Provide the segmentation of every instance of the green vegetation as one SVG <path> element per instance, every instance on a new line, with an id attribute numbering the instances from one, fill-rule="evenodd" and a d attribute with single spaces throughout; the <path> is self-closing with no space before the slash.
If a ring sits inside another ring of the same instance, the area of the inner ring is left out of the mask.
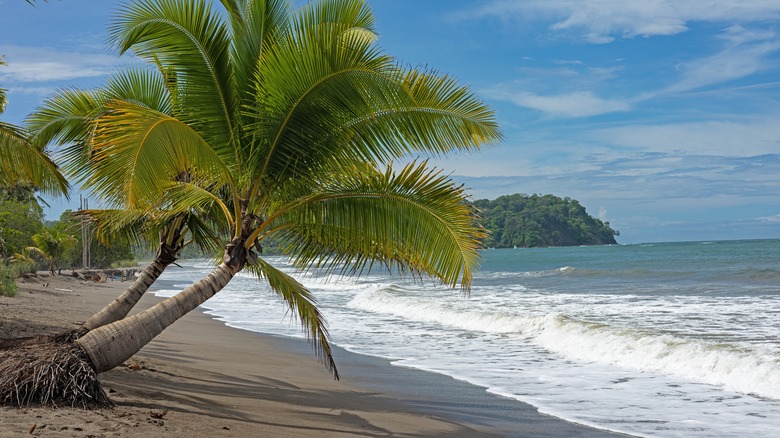
<path id="1" fill-rule="evenodd" d="M 112 241 L 110 246 L 104 245 L 97 239 L 95 233 L 91 233 L 90 242 L 91 268 L 115 268 L 137 265 L 136 258 L 129 243 L 119 240 Z M 61 258 L 61 267 L 69 269 L 82 268 L 82 259 L 83 243 L 81 233 L 81 223 L 77 216 L 70 210 L 66 210 L 57 222 L 52 224 L 52 228 L 57 231 L 74 236 L 75 240 L 74 245 L 67 249 Z"/>
<path id="2" fill-rule="evenodd" d="M 17 276 L 13 268 L 4 264 L 0 263 L 0 296 L 14 297 L 16 294 L 17 285 L 16 287 L 16 280 Z"/>
<path id="3" fill-rule="evenodd" d="M 586 210 L 578 201 L 568 198 L 561 198 L 551 195 L 535 195 L 515 194 L 500 197 L 494 200 L 478 200 L 474 203 L 481 212 L 481 224 L 491 233 L 484 246 L 495 248 L 565 246 L 616 244 L 615 237 L 620 233 L 610 228 L 609 222 L 604 222 L 587 214 Z"/>
<path id="4" fill-rule="evenodd" d="M 43 228 L 43 210 L 37 202 L 25 202 L 14 199 L 3 199 L 0 190 L 0 255 L 3 259 L 7 259 L 17 253 L 21 253 L 24 248 L 34 245 L 32 236 L 40 232 Z"/>
<path id="5" fill-rule="evenodd" d="M 43 212 L 38 200 L 34 197 L 25 200 L 9 199 L 8 191 L 0 190 L 0 261 L 9 262 L 13 260 L 17 265 L 23 261 L 27 263 L 28 269 L 14 272 L 33 272 L 39 269 L 52 269 L 42 261 L 38 263 L 31 259 L 26 249 L 39 245 L 34 240 L 34 236 L 44 233 L 73 236 L 72 243 L 65 245 L 64 249 L 56 258 L 57 266 L 68 269 L 82 268 L 82 241 L 79 221 L 70 211 L 66 211 L 58 221 L 48 222 L 48 229 L 44 225 Z M 91 268 L 108 268 L 136 265 L 136 258 L 129 244 L 117 241 L 110 246 L 102 245 L 93 233 L 91 237 Z M 33 269 L 28 268 L 32 263 Z M 49 256 L 43 256 L 48 260 Z"/>
<path id="6" fill-rule="evenodd" d="M 65 253 L 69 249 L 74 246 L 76 239 L 71 235 L 51 229 L 47 229 L 42 232 L 32 236 L 35 246 L 27 248 L 32 252 L 41 256 L 48 261 L 48 269 L 51 274 L 55 274 L 55 264 Z"/>

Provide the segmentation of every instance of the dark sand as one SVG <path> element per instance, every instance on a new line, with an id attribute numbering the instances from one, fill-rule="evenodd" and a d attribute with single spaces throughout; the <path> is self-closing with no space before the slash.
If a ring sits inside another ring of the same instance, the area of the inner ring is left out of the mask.
<path id="1" fill-rule="evenodd" d="M 542 414 L 530 405 L 490 394 L 481 388 L 440 375 L 391 365 L 387 361 L 338 349 L 334 353 L 343 380 L 335 382 L 317 361 L 305 341 L 259 334 L 230 328 L 197 310 L 181 319 L 121 367 L 101 375 L 101 381 L 117 405 L 114 409 L 96 410 L 0 407 L 0 437 L 35 436 L 99 437 L 120 436 L 167 437 L 187 436 L 204 437 L 483 437 L 496 436 L 527 437 L 600 437 L 623 436 L 570 423 Z M 28 336 L 73 328 L 120 293 L 125 282 L 89 283 L 63 276 L 52 279 L 41 276 L 19 284 L 19 292 L 16 298 L 0 297 L 0 337 Z M 145 308 L 160 300 L 150 294 L 136 307 Z"/>

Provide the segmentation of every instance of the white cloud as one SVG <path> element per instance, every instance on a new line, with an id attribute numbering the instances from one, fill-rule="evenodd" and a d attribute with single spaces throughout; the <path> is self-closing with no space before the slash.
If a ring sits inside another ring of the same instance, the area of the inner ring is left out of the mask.
<path id="1" fill-rule="evenodd" d="M 8 65 L 0 70 L 0 78 L 6 82 L 45 82 L 102 76 L 114 70 L 119 63 L 118 59 L 109 55 L 94 53 L 65 52 L 43 47 L 27 47 L 7 45 L 0 47 L 0 53 L 4 54 Z"/>
<path id="2" fill-rule="evenodd" d="M 755 33 L 751 36 L 747 31 L 736 34 L 731 30 L 727 30 L 723 38 L 730 42 L 724 50 L 712 56 L 696 59 L 678 66 L 682 74 L 681 79 L 666 91 L 671 92 L 687 91 L 742 78 L 759 72 L 765 68 L 767 56 L 780 49 L 780 41 L 770 41 L 758 40 L 759 34 Z M 774 33 L 770 33 L 773 38 Z"/>
<path id="3" fill-rule="evenodd" d="M 44 96 L 49 95 L 56 91 L 56 87 L 9 87 L 9 94 L 24 94 L 31 95 Z"/>
<path id="4" fill-rule="evenodd" d="M 780 128 L 776 116 L 747 122 L 733 121 L 711 121 L 658 125 L 635 125 L 595 130 L 592 138 L 616 146 L 644 151 L 661 152 L 678 152 L 686 154 L 694 154 L 717 155 L 731 157 L 743 157 L 777 153 L 780 149 Z"/>
<path id="5" fill-rule="evenodd" d="M 672 35 L 682 33 L 688 29 L 688 22 L 710 22 L 739 23 L 763 22 L 780 18 L 780 3 L 775 0 L 633 0 L 523 0 L 494 0 L 482 4 L 477 9 L 464 12 L 458 16 L 462 19 L 496 16 L 503 20 L 514 19 L 524 22 L 533 21 L 551 22 L 550 29 L 557 32 L 568 32 L 594 43 L 608 43 L 617 37 L 628 38 L 639 36 Z"/>
<path id="6" fill-rule="evenodd" d="M 609 113 L 625 111 L 630 110 L 630 105 L 626 102 L 621 100 L 600 98 L 590 91 L 577 91 L 563 94 L 551 95 L 541 95 L 524 91 L 514 92 L 494 90 L 484 93 L 490 97 L 497 99 L 511 102 L 519 106 L 536 110 L 554 117 L 586 117 Z"/>

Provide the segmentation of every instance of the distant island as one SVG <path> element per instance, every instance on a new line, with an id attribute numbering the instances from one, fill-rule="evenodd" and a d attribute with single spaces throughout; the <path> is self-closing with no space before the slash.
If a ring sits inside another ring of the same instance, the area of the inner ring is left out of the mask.
<path id="1" fill-rule="evenodd" d="M 537 195 L 515 194 L 502 196 L 494 200 L 479 199 L 473 203 L 481 212 L 480 223 L 489 231 L 490 235 L 484 246 L 493 248 L 599 245 L 616 244 L 615 237 L 620 233 L 611 228 L 609 224 L 589 215 L 583 206 L 576 200 L 549 195 Z"/>

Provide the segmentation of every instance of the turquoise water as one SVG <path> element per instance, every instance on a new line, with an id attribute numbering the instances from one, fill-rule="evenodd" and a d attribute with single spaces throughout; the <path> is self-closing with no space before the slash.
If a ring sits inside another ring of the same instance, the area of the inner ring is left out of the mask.
<path id="1" fill-rule="evenodd" d="M 295 273 L 284 258 L 270 258 L 308 286 L 315 294 L 329 322 L 334 342 L 353 351 L 392 359 L 395 364 L 446 374 L 484 387 L 491 392 L 531 403 L 544 412 L 583 424 L 643 436 L 778 436 L 780 427 L 780 240 L 701 242 L 562 248 L 487 250 L 469 297 L 427 281 L 421 283 L 384 273 L 374 273 L 358 280 Z M 242 273 L 203 307 L 233 327 L 291 336 L 303 336 L 278 300 L 258 281 Z M 166 272 L 163 277 L 176 286 L 160 294 L 169 294 L 202 276 L 210 268 L 205 262 Z"/>

